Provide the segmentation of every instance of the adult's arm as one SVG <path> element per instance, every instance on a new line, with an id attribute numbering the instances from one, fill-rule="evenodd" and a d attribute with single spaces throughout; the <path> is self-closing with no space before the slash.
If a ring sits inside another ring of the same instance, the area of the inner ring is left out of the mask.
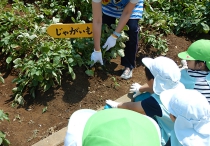
<path id="1" fill-rule="evenodd" d="M 134 2 L 137 0 L 131 0 L 126 6 L 124 9 L 122 14 L 119 20 L 119 22 L 115 30 L 117 33 L 120 33 L 128 21 L 131 15 L 133 10 L 135 7 L 137 2 Z"/>
<path id="2" fill-rule="evenodd" d="M 101 48 L 100 47 L 101 30 L 102 24 L 102 7 L 101 0 L 97 1 L 99 0 L 94 0 L 92 1 L 92 5 L 93 21 L 93 35 L 94 43 L 94 47 L 96 51 L 100 51 Z"/>

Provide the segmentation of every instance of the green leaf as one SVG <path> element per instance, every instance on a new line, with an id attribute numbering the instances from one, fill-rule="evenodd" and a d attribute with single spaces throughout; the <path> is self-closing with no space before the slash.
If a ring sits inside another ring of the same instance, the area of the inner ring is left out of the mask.
<path id="1" fill-rule="evenodd" d="M 60 85 L 61 85 L 61 76 L 59 74 L 56 78 L 57 83 Z"/>
<path id="2" fill-rule="evenodd" d="M 106 26 L 105 29 L 106 33 L 110 33 L 110 30 L 108 26 Z"/>
<path id="3" fill-rule="evenodd" d="M 201 23 L 201 24 L 203 27 L 203 32 L 207 34 L 208 33 L 210 29 L 208 25 L 204 23 Z"/>
<path id="4" fill-rule="evenodd" d="M 35 74 L 38 76 L 42 74 L 41 70 L 37 70 Z"/>
<path id="5" fill-rule="evenodd" d="M 50 49 L 50 47 L 48 47 L 44 46 L 46 47 L 41 47 L 41 52 L 43 53 L 47 53 Z"/>
<path id="6" fill-rule="evenodd" d="M 42 109 L 42 114 L 46 112 L 47 110 L 47 106 Z"/>
<path id="7" fill-rule="evenodd" d="M 21 105 L 24 105 L 24 101 L 23 97 L 19 94 L 16 94 L 15 98 L 15 102 L 16 102 Z"/>
<path id="8" fill-rule="evenodd" d="M 32 84 L 31 82 L 32 86 L 37 86 L 38 85 L 38 81 L 43 81 L 40 79 L 39 78 L 37 75 L 34 79 L 33 81 L 32 79 Z"/>
<path id="9" fill-rule="evenodd" d="M 81 12 L 79 11 L 77 11 L 77 18 L 79 19 L 81 16 Z"/>
<path id="10" fill-rule="evenodd" d="M 5 146 L 9 146 L 10 144 L 9 140 L 5 139 L 4 138 L 3 145 Z"/>
<path id="11" fill-rule="evenodd" d="M 8 65 L 9 63 L 10 65 L 11 60 L 12 62 L 12 57 L 7 57 L 6 61 Z"/>
<path id="12" fill-rule="evenodd" d="M 31 75 L 34 76 L 32 75 L 36 75 L 36 68 L 33 68 L 31 71 Z"/>
<path id="13" fill-rule="evenodd" d="M 35 89 L 33 87 L 30 91 L 30 95 L 31 94 L 34 99 L 35 97 Z"/>
<path id="14" fill-rule="evenodd" d="M 123 42 L 119 42 L 119 46 L 122 48 L 125 48 L 126 47 L 124 43 Z"/>
<path id="15" fill-rule="evenodd" d="M 149 19 L 149 24 L 153 24 L 154 21 L 151 19 L 150 21 Z"/>
<path id="16" fill-rule="evenodd" d="M 53 76 L 57 77 L 57 75 L 53 70 L 52 72 Z"/>
<path id="17" fill-rule="evenodd" d="M 19 88 L 15 87 L 12 89 L 13 94 L 14 92 L 15 94 L 18 90 L 17 89 Z"/>
<path id="18" fill-rule="evenodd" d="M 124 31 L 128 31 L 129 29 L 128 25 L 125 25 L 123 29 Z"/>
<path id="19" fill-rule="evenodd" d="M 74 72 L 73 71 L 72 67 L 69 66 L 68 68 L 69 72 L 70 73 Z"/>
<path id="20" fill-rule="evenodd" d="M 68 61 L 69 65 L 70 64 L 74 61 L 72 58 L 69 58 Z"/>
<path id="21" fill-rule="evenodd" d="M 37 35 L 34 34 L 28 37 L 30 40 L 34 40 L 32 39 L 37 38 Z"/>
<path id="22" fill-rule="evenodd" d="M 73 72 L 71 72 L 71 76 L 74 81 L 76 78 L 76 74 Z"/>
<path id="23" fill-rule="evenodd" d="M 117 50 L 119 56 L 124 57 L 125 56 L 124 51 L 123 49 L 119 49 L 121 50 Z"/>
<path id="24" fill-rule="evenodd" d="M 0 76 L 0 82 L 5 83 L 4 78 Z"/>
<path id="25" fill-rule="evenodd" d="M 73 16 L 72 18 L 71 16 L 71 20 L 75 23 L 76 23 L 76 21 Z"/>
<path id="26" fill-rule="evenodd" d="M 0 131 L 0 138 L 5 138 L 6 136 L 6 134 L 4 132 Z"/>
<path id="27" fill-rule="evenodd" d="M 53 17 L 53 23 L 57 23 L 61 20 L 58 18 Z"/>
<path id="28" fill-rule="evenodd" d="M 16 65 L 17 65 L 21 62 L 21 58 L 17 58 L 12 62 Z"/>
<path id="29" fill-rule="evenodd" d="M 49 84 L 45 84 L 44 87 L 44 91 L 47 91 L 51 86 L 51 84 L 47 83 Z"/>
<path id="30" fill-rule="evenodd" d="M 94 71 L 92 70 L 86 70 L 85 73 L 89 76 L 94 76 Z"/>
<path id="31" fill-rule="evenodd" d="M 113 48 L 111 51 L 111 58 L 116 58 L 117 57 L 117 53 L 116 52 Z"/>
<path id="32" fill-rule="evenodd" d="M 20 47 L 16 44 L 11 44 L 12 49 L 13 48 L 15 48 Z"/>
<path id="33" fill-rule="evenodd" d="M 56 65 L 60 63 L 60 58 L 61 60 L 60 56 L 55 56 L 53 59 L 53 64 L 55 64 Z"/>
<path id="34" fill-rule="evenodd" d="M 34 67 L 35 62 L 32 60 L 30 60 L 30 62 L 29 60 L 27 64 L 29 65 L 33 65 Z"/>

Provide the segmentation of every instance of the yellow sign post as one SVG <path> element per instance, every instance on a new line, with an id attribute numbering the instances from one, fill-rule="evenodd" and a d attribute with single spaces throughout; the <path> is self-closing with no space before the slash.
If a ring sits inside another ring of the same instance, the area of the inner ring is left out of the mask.
<path id="1" fill-rule="evenodd" d="M 78 24 L 80 23 L 74 24 L 64 24 L 60 23 L 62 24 L 54 24 L 50 25 L 47 29 L 47 33 L 54 38 L 78 38 L 82 37 L 80 38 L 87 37 L 93 37 L 92 27 L 92 23 Z"/>

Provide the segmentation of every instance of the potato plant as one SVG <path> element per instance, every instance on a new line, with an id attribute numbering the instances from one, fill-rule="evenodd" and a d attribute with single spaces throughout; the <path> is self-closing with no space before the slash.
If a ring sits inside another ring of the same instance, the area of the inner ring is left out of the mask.
<path id="1" fill-rule="evenodd" d="M 139 24 L 141 27 L 141 31 L 140 35 L 143 42 L 148 46 L 152 46 L 157 49 L 157 53 L 164 55 L 167 53 L 168 49 L 167 42 L 163 37 L 168 34 L 173 33 L 177 35 L 187 35 L 198 36 L 202 34 L 206 34 L 210 32 L 210 2 L 207 0 L 198 1 L 200 0 L 193 1 L 191 0 L 180 1 L 176 0 L 144 0 L 144 14 L 142 19 Z"/>
<path id="2" fill-rule="evenodd" d="M 50 24 L 60 22 L 60 18 L 48 19 L 46 14 L 40 11 L 37 11 L 35 7 L 31 4 L 26 6 L 23 2 L 16 0 L 12 6 L 12 10 L 8 10 L 2 11 L 2 15 L 0 16 L 1 24 L 0 28 L 1 36 L 0 44 L 1 50 L 7 57 L 6 61 L 9 68 L 15 68 L 19 73 L 18 77 L 13 80 L 14 83 L 16 83 L 16 87 L 12 90 L 14 94 L 14 99 L 13 106 L 20 105 L 24 105 L 25 102 L 23 93 L 27 90 L 25 89 L 29 90 L 31 97 L 36 98 L 35 91 L 38 90 L 46 91 L 55 85 L 61 85 L 61 80 L 63 73 L 67 73 L 71 75 L 72 79 L 76 79 L 76 75 L 74 72 L 74 66 L 85 66 L 87 70 L 84 72 L 91 77 L 95 73 L 89 68 L 92 63 L 90 57 L 94 47 L 92 38 L 64 39 L 55 39 L 51 37 L 46 33 L 46 29 Z M 125 46 L 122 40 L 120 41 L 118 40 L 117 46 L 113 48 L 111 53 L 103 52 L 103 56 L 109 60 L 119 55 L 123 56 L 123 49 Z M 107 34 L 102 36 L 102 44 L 112 32 L 111 28 L 105 27 L 101 30 Z M 73 21 L 77 21 L 81 20 L 79 15 L 76 19 L 72 18 Z M 123 33 L 122 37 L 126 37 L 124 33 Z"/>
<path id="3" fill-rule="evenodd" d="M 0 129 L 0 145 L 6 146 L 10 145 L 10 143 L 8 139 L 6 139 L 6 134 L 2 131 Z M 0 110 L 0 121 L 4 121 L 5 120 L 9 121 L 8 114 L 3 112 L 3 110 Z"/>
<path id="4" fill-rule="evenodd" d="M 183 1 L 175 0 L 170 0 L 172 1 L 164 0 L 146 0 L 145 2 L 144 15 L 143 19 L 140 24 L 144 27 L 151 27 L 152 30 L 158 32 L 166 34 L 170 33 L 181 34 L 187 34 L 198 35 L 204 33 L 209 33 L 210 29 L 210 4 L 209 0 L 201 0 L 203 1 L 195 0 L 196 1 L 188 0 Z"/>
<path id="5" fill-rule="evenodd" d="M 55 39 L 49 36 L 46 32 L 47 27 L 51 24 L 59 22 L 62 23 L 83 23 L 92 21 L 91 0 L 63 0 L 59 1 L 51 0 L 36 0 L 33 4 L 24 3 L 24 1 L 18 0 L 14 0 L 12 3 L 11 8 L 6 8 L 7 1 L 1 1 L 0 18 L 0 50 L 6 57 L 7 68 L 15 68 L 19 73 L 17 78 L 12 81 L 18 85 L 13 89 L 14 97 L 14 105 L 19 104 L 24 105 L 24 92 L 29 90 L 31 97 L 36 98 L 35 91 L 38 90 L 46 91 L 47 90 L 55 85 L 60 85 L 62 76 L 64 73 L 68 73 L 73 79 L 77 78 L 74 72 L 74 67 L 77 66 L 86 68 L 85 73 L 90 76 L 93 76 L 94 72 L 90 67 L 93 62 L 90 61 L 90 57 L 94 47 L 92 38 L 62 39 Z M 192 1 L 188 0 L 184 1 L 152 0 L 145 0 L 144 6 L 144 12 L 143 19 L 139 22 L 140 28 L 140 38 L 145 45 L 154 46 L 159 54 L 166 54 L 168 50 L 167 40 L 164 40 L 164 36 L 171 33 L 180 34 L 194 34 L 209 33 L 210 17 L 210 3 L 208 0 L 198 1 Z M 125 32 L 129 29 L 126 25 L 122 31 L 122 35 L 119 39 L 118 37 L 116 46 L 108 51 L 102 50 L 103 58 L 108 62 L 113 58 L 119 56 L 123 57 L 124 55 L 125 42 L 129 39 Z M 114 30 L 117 25 L 113 25 L 110 27 L 104 25 L 102 28 L 101 47 Z"/>

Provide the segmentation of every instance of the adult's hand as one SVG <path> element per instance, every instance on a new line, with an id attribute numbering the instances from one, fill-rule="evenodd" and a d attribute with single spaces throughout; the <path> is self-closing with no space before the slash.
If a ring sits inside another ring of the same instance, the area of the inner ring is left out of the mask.
<path id="1" fill-rule="evenodd" d="M 111 48 L 115 46 L 116 44 L 117 37 L 116 37 L 112 35 L 107 39 L 107 40 L 103 47 L 105 50 L 106 48 L 106 52 L 107 51 Z"/>
<path id="2" fill-rule="evenodd" d="M 91 61 L 95 61 L 94 62 L 91 66 L 92 66 L 97 62 L 99 62 L 102 66 L 103 64 L 102 55 L 101 51 L 95 51 L 95 48 L 94 51 L 91 55 Z"/>

